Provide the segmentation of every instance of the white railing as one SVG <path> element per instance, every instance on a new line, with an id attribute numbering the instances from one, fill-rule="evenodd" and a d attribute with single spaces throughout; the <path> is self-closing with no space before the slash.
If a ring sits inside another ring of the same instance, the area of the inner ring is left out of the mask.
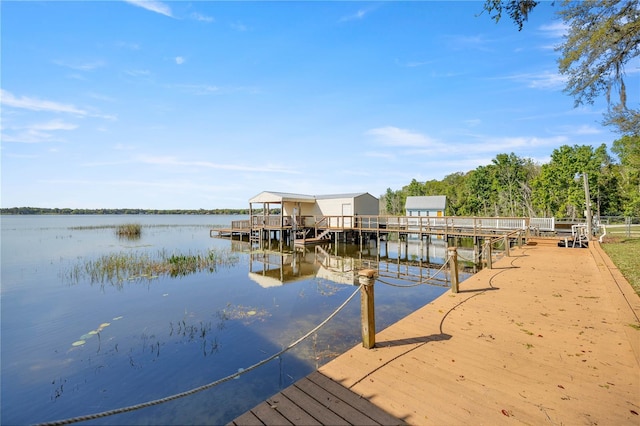
<path id="1" fill-rule="evenodd" d="M 530 218 L 530 227 L 537 230 L 541 231 L 550 232 L 555 231 L 555 217 L 549 218 Z"/>
<path id="2" fill-rule="evenodd" d="M 504 231 L 532 229 L 538 231 L 550 232 L 555 231 L 555 218 L 492 217 L 465 217 L 447 216 L 441 217 L 417 216 L 389 216 L 367 215 L 342 216 L 334 215 L 332 216 L 303 216 L 297 218 L 298 226 L 315 228 L 376 230 L 380 229 L 413 231 L 417 232 L 435 230 L 463 230 L 479 232 L 484 231 Z M 289 216 L 264 216 L 256 215 L 251 218 L 251 224 L 254 228 L 265 227 L 288 227 L 293 225 L 293 218 Z M 249 228 L 249 221 L 234 221 L 231 228 Z"/>

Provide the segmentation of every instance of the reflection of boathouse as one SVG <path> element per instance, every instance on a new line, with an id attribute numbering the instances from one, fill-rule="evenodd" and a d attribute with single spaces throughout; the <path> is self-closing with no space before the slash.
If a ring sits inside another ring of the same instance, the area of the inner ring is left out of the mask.
<path id="1" fill-rule="evenodd" d="M 279 286 L 298 281 L 313 278 L 330 281 L 338 284 L 359 285 L 359 270 L 372 268 L 380 279 L 391 279 L 406 283 L 426 283 L 445 286 L 449 279 L 447 269 L 433 279 L 434 271 L 440 269 L 446 258 L 447 246 L 445 241 L 441 240 L 430 244 L 424 244 L 418 241 L 390 242 L 383 241 L 381 249 L 372 245 L 356 252 L 345 252 L 336 250 L 336 246 L 330 243 L 319 245 L 299 247 L 292 251 L 279 251 L 275 249 L 269 249 L 267 245 L 261 250 L 249 250 L 249 278 L 264 288 Z M 461 248 L 461 258 L 474 259 L 477 255 L 473 248 Z M 475 270 L 475 265 L 461 263 L 463 271 L 471 273 Z M 239 243 L 250 247 L 249 242 Z"/>

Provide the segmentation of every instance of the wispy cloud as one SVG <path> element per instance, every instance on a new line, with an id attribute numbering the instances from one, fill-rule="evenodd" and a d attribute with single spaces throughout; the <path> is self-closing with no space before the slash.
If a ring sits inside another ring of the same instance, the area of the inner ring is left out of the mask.
<path id="1" fill-rule="evenodd" d="M 545 36 L 553 38 L 560 38 L 564 36 L 568 32 L 569 26 L 563 22 L 557 21 L 550 24 L 543 24 L 538 28 L 540 32 L 542 32 Z"/>
<path id="2" fill-rule="evenodd" d="M 212 85 L 182 84 L 175 85 L 167 86 L 171 88 L 176 88 L 189 93 L 197 95 L 207 95 L 212 94 L 219 93 L 220 87 Z"/>
<path id="3" fill-rule="evenodd" d="M 223 163 L 217 163 L 206 161 L 191 161 L 181 160 L 175 157 L 169 156 L 161 157 L 147 156 L 143 156 L 138 158 L 141 163 L 165 166 L 196 167 L 207 168 L 223 170 L 249 172 L 285 173 L 286 174 L 299 174 L 302 172 L 276 165 L 267 165 L 263 167 L 248 166 Z"/>
<path id="4" fill-rule="evenodd" d="M 372 12 L 377 9 L 381 5 L 373 5 L 371 6 L 359 9 L 354 13 L 347 15 L 344 16 L 339 19 L 339 22 L 344 22 L 363 19 L 366 15 Z"/>
<path id="5" fill-rule="evenodd" d="M 170 7 L 164 3 L 159 1 L 149 0 L 123 0 L 128 3 L 145 9 L 154 12 L 173 18 L 173 16 Z"/>
<path id="6" fill-rule="evenodd" d="M 193 20 L 210 23 L 215 21 L 214 17 L 207 16 L 197 12 L 193 12 L 190 16 Z"/>
<path id="7" fill-rule="evenodd" d="M 13 94 L 3 89 L 0 89 L 0 103 L 6 106 L 10 107 L 30 110 L 35 111 L 46 111 L 62 113 L 69 113 L 77 115 L 84 116 L 88 114 L 85 110 L 78 108 L 71 104 L 67 104 L 23 96 L 19 97 L 14 96 Z"/>
<path id="8" fill-rule="evenodd" d="M 428 136 L 405 129 L 391 126 L 385 126 L 387 127 L 376 128 L 368 130 L 365 134 L 373 136 L 381 143 L 388 146 L 403 147 L 427 147 L 436 145 L 439 143 Z"/>
<path id="9" fill-rule="evenodd" d="M 53 120 L 35 124 L 29 126 L 11 127 L 3 129 L 2 140 L 5 142 L 26 143 L 30 144 L 52 142 L 62 140 L 56 137 L 52 132 L 63 130 L 73 130 L 77 128 L 77 125 L 59 120 Z"/>
<path id="10" fill-rule="evenodd" d="M 68 62 L 60 60 L 53 61 L 57 65 L 72 69 L 78 71 L 91 71 L 95 69 L 103 67 L 105 65 L 104 61 L 100 60 L 93 61 L 87 62 Z"/>
<path id="11" fill-rule="evenodd" d="M 231 23 L 230 26 L 231 28 L 237 31 L 243 32 L 248 30 L 248 27 L 242 23 L 238 21 L 239 22 Z"/>
<path id="12" fill-rule="evenodd" d="M 121 48 L 135 51 L 140 49 L 140 45 L 137 43 L 127 42 L 119 41 L 121 42 L 117 42 L 116 45 L 119 48 Z"/>
<path id="13" fill-rule="evenodd" d="M 473 49 L 481 51 L 491 51 L 490 47 L 494 42 L 494 40 L 487 39 L 483 34 L 473 35 L 474 36 L 462 35 L 447 35 L 442 38 L 450 49 L 455 50 L 469 50 Z"/>
<path id="14" fill-rule="evenodd" d="M 176 64 L 180 65 L 184 63 L 185 62 L 185 58 L 181 56 L 177 56 L 176 58 L 175 56 L 175 60 Z"/>
<path id="15" fill-rule="evenodd" d="M 132 69 L 134 70 L 125 70 L 124 73 L 130 76 L 135 77 L 147 77 L 151 75 L 151 72 L 148 70 Z"/>
<path id="16" fill-rule="evenodd" d="M 516 74 L 504 77 L 502 78 L 504 79 L 516 81 L 524 84 L 529 88 L 549 90 L 556 90 L 561 89 L 566 85 L 567 78 L 556 72 L 547 71 L 543 71 L 538 73 L 528 73 Z"/>

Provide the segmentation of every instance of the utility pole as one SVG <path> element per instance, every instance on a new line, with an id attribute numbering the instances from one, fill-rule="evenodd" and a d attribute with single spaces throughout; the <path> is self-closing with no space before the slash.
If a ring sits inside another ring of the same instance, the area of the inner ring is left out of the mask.
<path id="1" fill-rule="evenodd" d="M 591 203 L 589 189 L 588 177 L 587 173 L 583 173 L 584 184 L 586 204 L 586 211 L 587 231 L 588 239 L 590 240 L 592 236 L 592 222 Z"/>

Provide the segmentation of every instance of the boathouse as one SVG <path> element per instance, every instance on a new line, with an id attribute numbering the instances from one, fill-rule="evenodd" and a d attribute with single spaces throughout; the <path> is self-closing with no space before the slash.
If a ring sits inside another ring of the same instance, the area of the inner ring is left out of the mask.
<path id="1" fill-rule="evenodd" d="M 408 196 L 405 203 L 406 216 L 432 216 L 441 217 L 445 215 L 446 205 L 446 196 L 442 195 L 435 196 Z"/>
<path id="2" fill-rule="evenodd" d="M 274 216 L 269 214 L 274 209 L 280 209 L 280 217 L 276 219 L 274 225 L 297 225 L 302 228 L 308 224 L 305 218 L 314 217 L 326 217 L 336 222 L 338 218 L 346 218 L 342 224 L 330 223 L 329 225 L 349 228 L 353 226 L 351 222 L 352 217 L 359 215 L 379 215 L 379 200 L 375 197 L 368 193 L 356 193 L 325 195 L 310 195 L 265 191 L 249 199 L 251 217 L 260 217 L 253 214 L 257 210 L 262 212 L 265 220 L 262 224 L 266 224 L 267 217 L 273 220 Z"/>

